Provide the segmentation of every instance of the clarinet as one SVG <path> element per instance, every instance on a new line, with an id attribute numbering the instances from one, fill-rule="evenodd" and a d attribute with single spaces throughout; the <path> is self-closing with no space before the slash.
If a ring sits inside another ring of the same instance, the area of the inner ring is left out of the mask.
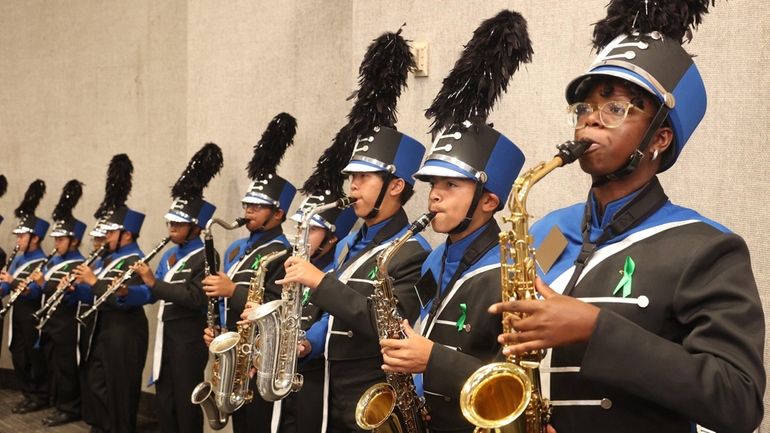
<path id="1" fill-rule="evenodd" d="M 42 269 L 50 263 L 56 253 L 56 247 L 49 254 L 44 261 L 41 261 L 39 265 L 22 281 L 17 285 L 16 289 L 12 292 L 8 302 L 0 311 L 0 319 L 1 321 L 9 310 L 32 281 L 31 276 Z"/>
<path id="2" fill-rule="evenodd" d="M 218 271 L 218 262 L 214 246 L 213 235 L 211 229 L 214 224 L 220 225 L 227 230 L 233 230 L 246 224 L 249 220 L 245 218 L 238 218 L 230 224 L 221 219 L 217 218 L 212 218 L 206 225 L 204 232 L 204 265 L 205 273 L 204 278 L 212 275 L 216 275 Z M 208 301 L 206 319 L 207 317 L 207 327 L 213 329 L 215 338 L 221 331 L 219 323 L 218 298 L 209 298 Z"/>
<path id="3" fill-rule="evenodd" d="M 116 292 L 122 286 L 134 275 L 134 271 L 131 267 L 119 277 L 112 280 L 112 281 L 104 293 L 93 303 L 92 307 L 80 315 L 78 319 L 82 322 L 95 311 L 97 310 L 99 306 L 107 300 L 109 296 Z M 145 257 L 137 262 L 147 263 L 170 241 L 170 237 L 166 237 L 161 242 L 157 244 L 153 250 L 148 253 Z"/>
<path id="4" fill-rule="evenodd" d="M 20 245 L 16 244 L 13 249 L 10 256 L 9 256 L 7 262 L 2 264 L 2 267 L 0 267 L 0 271 L 2 271 L 10 267 L 11 264 L 15 258 L 19 250 L 19 246 Z"/>
<path id="5" fill-rule="evenodd" d="M 36 326 L 36 329 L 41 330 L 52 316 L 64 298 L 64 296 L 74 280 L 74 269 L 64 276 L 60 281 L 56 289 L 41 308 L 32 315 L 39 322 Z M 103 244 L 82 263 L 90 267 L 91 264 L 106 251 L 107 245 Z"/>

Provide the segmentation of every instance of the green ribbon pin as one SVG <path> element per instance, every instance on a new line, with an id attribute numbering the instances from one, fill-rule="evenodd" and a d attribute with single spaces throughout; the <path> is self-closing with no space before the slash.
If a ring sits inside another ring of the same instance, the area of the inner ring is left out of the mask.
<path id="1" fill-rule="evenodd" d="M 461 314 L 459 318 L 456 323 L 457 330 L 458 332 L 462 332 L 463 331 L 465 327 L 465 323 L 467 315 L 467 306 L 464 302 L 459 305 L 460 311 L 461 309 Z"/>
<path id="2" fill-rule="evenodd" d="M 307 305 L 309 301 L 310 294 L 310 290 L 309 288 L 305 288 L 303 291 L 303 295 L 302 300 L 301 302 L 303 306 Z"/>
<path id="3" fill-rule="evenodd" d="M 374 266 L 370 272 L 369 271 L 368 277 L 370 280 L 374 280 L 377 276 L 378 272 L 378 267 L 376 266 Z"/>
<path id="4" fill-rule="evenodd" d="M 181 271 L 185 269 L 186 267 L 186 261 L 183 261 L 180 265 L 178 269 L 177 270 L 177 271 Z"/>
<path id="5" fill-rule="evenodd" d="M 261 261 L 262 256 L 261 255 L 257 255 L 255 258 L 255 260 L 251 267 L 254 271 L 255 270 L 258 268 Z"/>
<path id="6" fill-rule="evenodd" d="M 621 279 L 613 291 L 613 295 L 617 295 L 618 291 L 622 288 L 622 297 L 626 298 L 626 297 L 630 296 L 632 288 L 632 277 L 635 270 L 635 263 L 631 257 L 627 255 L 625 263 L 624 268 L 621 272 L 622 276 Z"/>
<path id="7" fill-rule="evenodd" d="M 124 264 L 125 263 L 125 259 L 124 259 L 120 261 L 115 267 L 116 270 L 120 270 Z"/>

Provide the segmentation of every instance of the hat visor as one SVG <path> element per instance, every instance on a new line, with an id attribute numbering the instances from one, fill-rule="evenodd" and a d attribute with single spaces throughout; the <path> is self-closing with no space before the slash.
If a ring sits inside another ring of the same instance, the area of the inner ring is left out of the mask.
<path id="1" fill-rule="evenodd" d="M 103 232 L 106 234 L 106 232 L 117 230 L 121 230 L 123 229 L 123 225 L 112 223 L 103 223 L 98 226 L 96 230 Z"/>
<path id="2" fill-rule="evenodd" d="M 315 215 L 311 221 L 311 226 L 326 228 L 322 223 L 317 220 L 317 219 L 321 218 L 317 215 Z M 303 213 L 298 211 L 293 215 L 289 218 L 293 221 L 299 223 L 301 222 L 303 215 Z"/>
<path id="3" fill-rule="evenodd" d="M 385 171 L 385 169 L 381 167 L 374 164 L 359 160 L 351 160 L 347 165 L 342 171 L 342 173 L 370 172 L 378 172 Z"/>
<path id="4" fill-rule="evenodd" d="M 191 223 L 193 222 L 189 219 L 170 212 L 169 212 L 165 214 L 164 219 L 167 221 L 172 222 L 187 223 Z"/>
<path id="5" fill-rule="evenodd" d="M 34 232 L 34 230 L 28 227 L 17 227 L 16 229 L 12 230 L 12 234 L 16 234 L 17 235 L 19 234 L 30 233 Z"/>
<path id="6" fill-rule="evenodd" d="M 61 230 L 55 230 L 51 232 L 49 236 L 51 237 L 58 238 L 56 237 L 74 236 L 74 234 L 73 233 Z"/>
<path id="7" fill-rule="evenodd" d="M 566 96 L 568 103 L 574 103 L 581 97 L 578 93 L 583 82 L 589 78 L 599 76 L 606 76 L 613 77 L 628 81 L 639 86 L 657 98 L 662 100 L 662 96 L 658 91 L 654 90 L 654 86 L 645 79 L 638 75 L 628 70 L 615 66 L 602 66 L 588 72 L 572 80 L 567 87 Z"/>
<path id="8" fill-rule="evenodd" d="M 432 160 L 425 163 L 413 176 L 415 179 L 426 182 L 435 177 L 460 178 L 464 179 L 477 180 L 469 173 L 452 164 L 442 161 Z"/>
<path id="9" fill-rule="evenodd" d="M 275 203 L 273 201 L 267 200 L 263 198 L 252 196 L 248 196 L 243 197 L 241 201 L 243 203 L 256 204 L 260 204 L 272 206 L 275 206 Z"/>
<path id="10" fill-rule="evenodd" d="M 89 231 L 89 234 L 91 237 L 98 238 L 106 237 L 106 233 L 100 230 L 96 229 Z"/>

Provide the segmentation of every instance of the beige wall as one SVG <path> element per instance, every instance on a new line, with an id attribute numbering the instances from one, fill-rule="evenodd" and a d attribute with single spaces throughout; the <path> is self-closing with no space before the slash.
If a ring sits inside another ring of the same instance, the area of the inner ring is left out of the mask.
<path id="1" fill-rule="evenodd" d="M 0 228 L 0 242 L 9 250 L 13 211 L 29 182 L 37 176 L 46 180 L 50 191 L 40 207 L 40 215 L 49 215 L 64 183 L 74 176 L 86 183 L 85 196 L 75 213 L 87 222 L 102 197 L 106 164 L 114 153 L 127 152 L 136 164 L 134 193 L 128 204 L 148 214 L 140 243 L 146 251 L 163 236 L 162 214 L 169 202 L 168 191 L 190 156 L 206 141 L 218 142 L 226 154 L 223 175 L 213 181 L 206 196 L 220 206 L 219 215 L 231 219 L 240 213 L 239 199 L 248 182 L 244 170 L 252 147 L 273 115 L 284 110 L 298 117 L 299 128 L 295 146 L 288 151 L 280 173 L 300 185 L 317 157 L 343 122 L 350 103 L 344 100 L 354 87 L 357 68 L 364 51 L 373 38 L 406 22 L 405 37 L 430 43 L 430 76 L 411 79 L 401 102 L 399 129 L 427 142 L 428 123 L 423 114 L 477 23 L 504 7 L 512 7 L 527 17 L 535 50 L 534 62 L 519 72 L 490 120 L 525 150 L 529 164 L 552 156 L 554 145 L 571 137 L 563 117 L 565 83 L 585 68 L 590 60 L 590 24 L 603 16 L 606 0 L 588 0 L 579 2 L 419 0 L 359 1 L 288 0 L 284 1 L 138 0 L 130 2 L 85 0 L 65 2 L 0 0 L 0 128 L 0 171 L 10 179 L 9 193 L 0 200 L 0 212 L 9 219 Z M 770 236 L 759 224 L 767 220 L 766 158 L 760 156 L 769 136 L 770 76 L 766 71 L 770 5 L 762 2 L 719 2 L 689 45 L 708 87 L 709 112 L 674 169 L 660 177 L 671 198 L 727 225 L 747 239 L 753 255 L 754 268 L 765 306 L 770 298 L 770 273 L 763 265 L 770 262 Z M 583 199 L 589 183 L 575 166 L 555 173 L 538 185 L 530 201 L 534 215 Z M 424 209 L 426 189 L 422 187 L 408 207 L 412 216 Z M 220 250 L 239 233 L 219 233 L 215 236 Z M 3 351 L 0 366 L 10 366 L 8 353 Z M 155 307 L 147 307 L 153 330 Z"/>

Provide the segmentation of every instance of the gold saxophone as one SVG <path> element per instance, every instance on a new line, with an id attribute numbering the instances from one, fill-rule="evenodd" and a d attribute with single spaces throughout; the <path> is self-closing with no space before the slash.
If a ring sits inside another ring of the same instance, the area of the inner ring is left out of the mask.
<path id="1" fill-rule="evenodd" d="M 276 401 L 285 398 L 289 393 L 298 391 L 303 386 L 303 376 L 297 372 L 297 345 L 304 337 L 304 331 L 300 329 L 302 306 L 301 300 L 304 286 L 295 282 L 284 286 L 280 300 L 276 300 L 263 304 L 250 314 L 249 320 L 254 322 L 259 329 L 258 355 L 256 387 L 265 401 Z M 293 256 L 309 260 L 309 246 L 308 239 L 312 219 L 317 214 L 336 207 L 342 209 L 350 206 L 357 200 L 350 197 L 343 197 L 334 202 L 316 206 L 304 212 L 298 226 L 293 252 Z"/>
<path id="2" fill-rule="evenodd" d="M 237 331 L 224 333 L 214 338 L 208 349 L 215 357 L 210 381 L 205 381 L 197 385 L 191 396 L 191 403 L 200 405 L 212 429 L 219 430 L 226 426 L 229 416 L 245 404 L 251 402 L 254 393 L 249 389 L 249 370 L 256 355 L 255 344 L 257 328 L 252 322 L 237 325 Z M 285 250 L 273 252 L 261 257 L 256 271 L 250 281 L 247 296 L 247 302 L 262 303 L 264 292 L 264 283 L 268 264 L 286 254 Z"/>
<path id="3" fill-rule="evenodd" d="M 386 383 L 378 383 L 366 390 L 357 403 L 355 415 L 356 422 L 359 427 L 366 430 L 372 430 L 378 433 L 422 433 L 428 431 L 423 418 L 428 415 L 424 400 L 417 395 L 411 373 L 386 372 Z M 388 273 L 388 265 L 392 258 L 410 238 L 424 229 L 434 217 L 436 213 L 426 213 L 416 220 L 403 235 L 393 241 L 377 258 L 377 274 L 372 297 L 377 328 L 380 339 L 398 339 L 405 338 L 401 327 L 402 319 L 397 309 L 397 300 L 393 293 L 393 280 Z"/>
<path id="4" fill-rule="evenodd" d="M 504 427 L 506 432 L 527 433 L 543 433 L 549 420 L 551 411 L 550 402 L 542 397 L 539 373 L 539 365 L 545 354 L 545 350 L 536 350 L 518 356 L 510 354 L 504 362 L 491 363 L 476 370 L 465 382 L 460 395 L 460 404 L 463 414 L 468 421 L 477 426 L 476 432 L 500 429 Z M 568 141 L 557 146 L 559 153 L 550 161 L 542 162 L 516 179 L 508 201 L 511 216 L 502 219 L 511 224 L 512 230 L 500 233 L 501 277 L 502 297 L 504 301 L 537 299 L 537 293 L 534 287 L 535 275 L 535 255 L 528 222 L 530 216 L 526 209 L 526 200 L 531 187 L 554 169 L 573 162 L 583 154 L 590 144 L 584 141 Z M 502 321 L 504 334 L 515 332 L 510 323 L 509 317 L 524 318 L 522 314 L 504 312 Z"/>

